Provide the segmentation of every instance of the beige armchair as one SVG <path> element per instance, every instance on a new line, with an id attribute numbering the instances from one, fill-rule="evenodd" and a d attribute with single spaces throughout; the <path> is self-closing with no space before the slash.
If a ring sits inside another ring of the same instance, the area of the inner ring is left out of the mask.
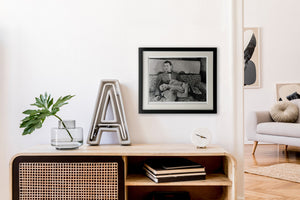
<path id="1" fill-rule="evenodd" d="M 296 146 L 300 146 L 300 116 L 295 123 L 290 123 L 274 122 L 271 117 L 269 111 L 260 111 L 258 112 L 253 112 L 249 114 L 245 121 L 246 133 L 247 139 L 250 141 L 254 141 L 252 154 L 255 154 L 256 149 L 258 142 L 265 142 L 269 143 L 282 144 L 287 146 L 288 145 Z M 299 108 L 300 101 L 296 102 Z"/>

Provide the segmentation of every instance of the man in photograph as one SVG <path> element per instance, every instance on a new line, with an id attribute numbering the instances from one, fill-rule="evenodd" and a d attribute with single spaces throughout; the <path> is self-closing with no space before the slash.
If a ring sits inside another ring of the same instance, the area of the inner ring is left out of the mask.
<path id="1" fill-rule="evenodd" d="M 163 84 L 169 84 L 169 83 L 172 79 L 175 80 L 182 81 L 180 78 L 179 74 L 173 71 L 173 65 L 170 60 L 169 62 L 168 60 L 163 63 L 163 71 L 158 74 L 156 82 L 155 91 L 155 100 L 158 101 L 160 100 L 162 96 L 162 92 L 159 87 Z"/>

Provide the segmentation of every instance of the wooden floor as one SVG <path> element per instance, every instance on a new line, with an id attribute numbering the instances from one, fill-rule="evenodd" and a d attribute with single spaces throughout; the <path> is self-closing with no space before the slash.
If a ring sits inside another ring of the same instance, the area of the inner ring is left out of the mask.
<path id="1" fill-rule="evenodd" d="M 248 200 L 300 200 L 300 183 L 296 183 L 262 176 L 245 173 L 245 199 Z M 244 152 L 244 161 L 245 167 L 258 166 L 267 166 L 280 163 L 287 163 L 287 162 L 300 164 L 300 147 L 295 147 L 289 146 L 286 153 L 283 145 L 258 144 L 255 155 L 256 156 L 252 156 L 252 145 L 245 145 Z"/>

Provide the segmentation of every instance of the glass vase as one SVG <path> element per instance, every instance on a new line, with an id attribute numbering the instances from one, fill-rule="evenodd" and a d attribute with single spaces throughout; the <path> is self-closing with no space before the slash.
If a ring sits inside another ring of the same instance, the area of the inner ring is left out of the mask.
<path id="1" fill-rule="evenodd" d="M 52 128 L 51 131 L 51 145 L 55 147 L 56 149 L 60 150 L 75 149 L 79 147 L 83 144 L 83 129 L 80 127 L 76 127 L 76 123 L 75 120 L 63 120 L 63 123 L 62 121 L 58 121 L 58 128 Z"/>

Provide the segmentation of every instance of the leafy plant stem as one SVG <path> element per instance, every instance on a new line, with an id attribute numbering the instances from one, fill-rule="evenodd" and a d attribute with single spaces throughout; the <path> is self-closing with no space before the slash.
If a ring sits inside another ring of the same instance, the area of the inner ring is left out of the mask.
<path id="1" fill-rule="evenodd" d="M 71 143 L 73 140 L 73 138 L 71 134 L 67 128 L 65 124 L 62 119 L 58 116 L 56 115 L 52 115 L 59 119 L 62 123 L 62 124 L 69 135 L 71 139 Z"/>
<path id="2" fill-rule="evenodd" d="M 54 116 L 60 120 L 65 128 L 71 139 L 73 142 L 73 138 L 62 119 L 56 115 L 60 110 L 60 108 L 68 103 L 67 101 L 74 97 L 74 95 L 69 95 L 62 97 L 62 96 L 58 98 L 58 99 L 54 104 L 54 101 L 52 97 L 45 92 L 43 96 L 42 93 L 39 97 L 35 97 L 35 103 L 29 105 L 35 106 L 39 109 L 29 109 L 24 111 L 23 114 L 28 115 L 21 121 L 20 128 L 24 128 L 22 135 L 25 135 L 30 134 L 35 130 L 41 128 L 46 118 L 50 116 Z"/>

